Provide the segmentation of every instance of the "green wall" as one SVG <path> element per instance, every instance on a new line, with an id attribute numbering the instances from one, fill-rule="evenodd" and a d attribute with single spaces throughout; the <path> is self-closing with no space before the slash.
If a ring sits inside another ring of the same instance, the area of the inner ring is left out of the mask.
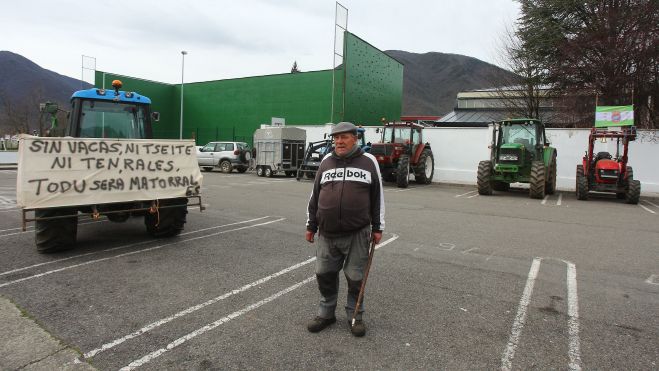
<path id="1" fill-rule="evenodd" d="M 251 142 L 254 131 L 262 124 L 270 124 L 272 117 L 284 118 L 287 125 L 323 124 L 330 121 L 331 101 L 331 70 L 301 73 L 274 75 L 186 84 L 184 88 L 184 121 L 186 130 L 194 130 L 200 143 L 215 140 L 239 140 Z M 179 86 L 176 92 L 180 92 Z"/>
<path id="2" fill-rule="evenodd" d="M 345 91 L 345 117 L 354 123 L 373 125 L 380 123 L 382 118 L 392 121 L 400 120 L 402 108 L 402 95 L 403 65 L 353 34 L 346 32 L 344 40 L 345 55 L 344 62 L 346 66 Z"/>
<path id="3" fill-rule="evenodd" d="M 287 125 L 317 125 L 331 122 L 350 121 L 357 124 L 372 125 L 378 124 L 383 116 L 390 120 L 400 120 L 402 100 L 402 65 L 359 38 L 347 32 L 344 38 L 344 64 L 333 70 L 281 74 L 193 83 L 186 83 L 184 87 L 183 138 L 196 138 L 198 146 L 214 140 L 236 140 L 251 143 L 254 131 L 262 124 L 270 124 L 272 117 L 284 118 Z M 152 110 L 160 112 L 160 121 L 154 125 L 154 138 L 179 138 L 181 84 L 168 84 L 98 71 L 96 75 L 96 87 L 110 88 L 112 79 L 122 79 L 124 90 L 135 91 L 152 99 Z M 332 73 L 336 76 L 332 92 Z M 334 95 L 334 112 L 332 112 L 332 95 Z"/>

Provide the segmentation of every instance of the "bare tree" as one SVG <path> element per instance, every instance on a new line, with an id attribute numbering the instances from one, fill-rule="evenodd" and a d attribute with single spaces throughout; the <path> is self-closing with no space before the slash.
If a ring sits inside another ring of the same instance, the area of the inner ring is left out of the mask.
<path id="1" fill-rule="evenodd" d="M 500 38 L 497 46 L 498 50 L 497 57 L 499 64 L 505 69 L 514 74 L 499 73 L 493 76 L 491 83 L 495 88 L 497 98 L 505 108 L 509 115 L 516 117 L 541 118 L 541 107 L 552 97 L 550 86 L 545 83 L 545 71 L 530 58 L 517 34 L 512 29 L 507 28 Z M 546 113 L 543 118 L 547 120 Z"/>

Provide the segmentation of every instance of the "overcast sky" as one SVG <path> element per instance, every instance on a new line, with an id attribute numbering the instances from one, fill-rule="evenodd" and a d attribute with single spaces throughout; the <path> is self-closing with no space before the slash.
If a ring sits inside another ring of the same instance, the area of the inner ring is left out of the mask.
<path id="1" fill-rule="evenodd" d="M 0 11 L 0 24 L 3 30 L 0 39 L 0 49 L 20 54 L 43 67 L 67 76 L 81 78 L 81 55 L 96 57 L 96 69 L 164 82 L 181 83 L 181 50 L 189 52 L 185 58 L 185 82 L 192 82 L 290 72 L 294 60 L 302 71 L 332 69 L 335 13 L 335 1 L 327 0 L 190 0 L 186 1 L 160 0 L 69 1 L 18 0 L 4 3 Z M 511 0 L 342 0 L 341 4 L 348 9 L 348 30 L 381 50 L 395 49 L 418 53 L 435 52 L 462 54 L 496 64 L 496 44 L 499 37 L 519 16 L 519 4 Z M 85 80 L 91 80 L 92 73 L 85 72 Z"/>

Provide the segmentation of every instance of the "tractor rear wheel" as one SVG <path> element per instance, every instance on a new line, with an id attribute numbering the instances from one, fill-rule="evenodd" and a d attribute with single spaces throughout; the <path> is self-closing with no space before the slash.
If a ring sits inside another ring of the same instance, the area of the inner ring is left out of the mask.
<path id="1" fill-rule="evenodd" d="M 627 190 L 625 194 L 625 199 L 626 203 L 631 204 L 638 204 L 640 196 L 641 186 L 641 185 L 640 181 L 636 180 L 630 180 L 628 186 Z"/>
<path id="2" fill-rule="evenodd" d="M 510 187 L 510 183 L 505 182 L 501 181 L 493 181 L 492 184 L 492 188 L 496 191 L 509 191 Z"/>
<path id="3" fill-rule="evenodd" d="M 397 186 L 400 188 L 407 188 L 409 184 L 409 156 L 405 155 L 400 157 L 398 164 L 396 180 Z"/>
<path id="4" fill-rule="evenodd" d="M 532 163 L 530 177 L 530 183 L 529 194 L 531 198 L 537 199 L 541 199 L 545 197 L 545 167 L 544 162 L 540 161 L 533 161 Z"/>
<path id="5" fill-rule="evenodd" d="M 415 181 L 420 184 L 431 184 L 434 174 L 434 157 L 432 151 L 428 148 L 429 149 L 424 149 L 419 158 L 418 165 L 415 170 Z"/>
<path id="6" fill-rule="evenodd" d="M 186 221 L 188 198 L 176 198 L 174 199 L 168 199 L 159 201 L 161 206 L 169 206 L 180 205 L 176 207 L 157 209 L 159 210 L 155 213 L 146 212 L 144 221 L 148 234 L 154 237 L 172 237 L 178 235 L 184 228 Z"/>
<path id="7" fill-rule="evenodd" d="M 71 217 L 58 219 L 36 221 L 35 230 L 35 241 L 38 253 L 51 253 L 64 250 L 72 247 L 75 243 L 77 235 L 78 218 L 76 209 L 69 210 L 62 208 L 38 210 L 40 209 L 35 210 L 35 218 L 63 216 L 66 215 L 76 215 Z"/>
<path id="8" fill-rule="evenodd" d="M 549 169 L 546 181 L 545 189 L 545 193 L 551 195 L 555 193 L 556 187 L 556 174 L 557 172 L 556 155 L 555 151 L 551 161 L 549 165 Z"/>
<path id="9" fill-rule="evenodd" d="M 480 161 L 478 166 L 477 179 L 478 195 L 492 195 L 492 183 L 491 179 L 492 173 L 492 162 L 488 160 L 486 161 Z"/>
<path id="10" fill-rule="evenodd" d="M 577 165 L 576 172 L 576 196 L 578 200 L 588 200 L 588 183 L 584 173 L 583 165 Z"/>

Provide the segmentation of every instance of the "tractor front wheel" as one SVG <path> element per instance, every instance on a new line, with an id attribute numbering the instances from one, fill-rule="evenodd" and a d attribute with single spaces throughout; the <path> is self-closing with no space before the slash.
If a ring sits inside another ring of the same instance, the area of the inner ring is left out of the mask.
<path id="1" fill-rule="evenodd" d="M 641 186 L 641 185 L 640 181 L 636 180 L 630 180 L 628 186 L 627 190 L 625 194 L 625 199 L 626 203 L 631 204 L 638 204 L 640 196 Z"/>
<path id="2" fill-rule="evenodd" d="M 415 170 L 415 181 L 420 184 L 431 184 L 434 174 L 434 157 L 432 151 L 429 149 L 424 149 L 420 155 L 418 165 Z"/>
<path id="3" fill-rule="evenodd" d="M 555 152 L 552 158 L 551 162 L 549 165 L 549 171 L 546 184 L 545 187 L 545 193 L 551 195 L 555 193 L 556 187 L 556 178 L 557 168 L 556 159 L 556 155 Z"/>
<path id="4" fill-rule="evenodd" d="M 174 199 L 168 199 L 159 201 L 161 206 L 175 206 L 177 207 L 160 208 L 154 213 L 147 212 L 144 221 L 148 234 L 154 237 L 172 237 L 178 235 L 184 228 L 186 221 L 188 198 L 176 198 Z"/>
<path id="5" fill-rule="evenodd" d="M 584 173 L 583 165 L 577 165 L 576 172 L 576 196 L 578 200 L 588 200 L 588 182 Z"/>
<path id="6" fill-rule="evenodd" d="M 409 156 L 404 155 L 400 157 L 398 164 L 396 180 L 398 188 L 407 188 L 409 184 Z"/>
<path id="7" fill-rule="evenodd" d="M 60 217 L 68 215 L 72 215 L 71 217 L 65 218 L 46 220 L 37 220 L 35 227 L 35 241 L 38 253 L 51 253 L 61 251 L 72 247 L 75 243 L 77 235 L 78 217 L 78 211 L 74 209 L 55 208 L 53 209 L 40 209 L 35 210 L 35 218 L 56 217 Z"/>
<path id="8" fill-rule="evenodd" d="M 477 179 L 478 195 L 492 195 L 492 183 L 491 179 L 492 173 L 492 162 L 488 160 L 489 161 L 480 161 L 478 166 Z"/>
<path id="9" fill-rule="evenodd" d="M 537 199 L 541 199 L 545 197 L 545 167 L 544 162 L 540 161 L 533 161 L 532 163 L 530 177 L 530 183 L 529 194 L 531 198 Z"/>

